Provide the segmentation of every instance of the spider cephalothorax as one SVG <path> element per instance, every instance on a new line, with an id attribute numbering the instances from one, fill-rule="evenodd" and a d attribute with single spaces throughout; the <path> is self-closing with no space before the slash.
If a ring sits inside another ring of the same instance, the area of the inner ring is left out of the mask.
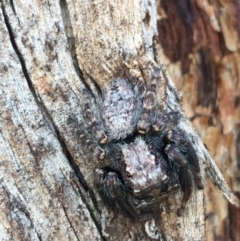
<path id="1" fill-rule="evenodd" d="M 178 182 L 184 193 L 181 206 L 178 211 L 178 215 L 181 215 L 190 196 L 193 184 L 192 175 L 196 181 L 198 187 L 202 188 L 198 158 L 186 134 L 177 126 L 181 116 L 178 112 L 170 111 L 166 108 L 160 112 L 158 107 L 159 103 L 155 98 L 160 75 L 160 69 L 149 63 L 149 71 L 154 73 L 149 82 L 144 83 L 142 78 L 135 78 L 134 86 L 131 82 L 121 78 L 114 81 L 103 92 L 101 102 L 93 104 L 86 104 L 85 109 L 85 116 L 89 125 L 88 127 L 89 131 L 80 135 L 81 136 L 87 135 L 89 137 L 87 143 L 95 159 L 102 159 L 100 166 L 96 167 L 94 174 L 94 181 L 96 189 L 99 191 L 103 199 L 109 206 L 134 220 L 149 217 L 152 203 L 157 202 L 158 198 L 168 191 L 174 183 Z M 84 93 L 88 99 L 90 97 L 85 89 Z"/>

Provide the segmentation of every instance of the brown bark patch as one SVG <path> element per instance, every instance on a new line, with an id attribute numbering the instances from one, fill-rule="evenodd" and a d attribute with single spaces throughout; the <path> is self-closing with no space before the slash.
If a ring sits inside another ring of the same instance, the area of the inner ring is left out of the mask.
<path id="1" fill-rule="evenodd" d="M 173 62 L 181 61 L 182 68 L 182 72 L 184 73 L 188 72 L 189 66 L 189 60 L 188 55 L 191 51 L 193 47 L 192 28 L 192 13 L 191 13 L 189 1 L 180 1 L 183 3 L 181 4 L 174 0 L 170 0 L 166 1 L 161 1 L 161 6 L 168 17 L 158 22 L 159 40 L 166 56 Z"/>
<path id="2" fill-rule="evenodd" d="M 229 215 L 229 225 L 228 230 L 231 241 L 236 241 L 240 240 L 240 210 L 233 206 L 229 204 L 228 203 Z M 236 194 L 240 200 L 240 193 L 236 193 Z"/>
<path id="3" fill-rule="evenodd" d="M 197 104 L 200 105 L 207 107 L 209 106 L 216 107 L 217 89 L 217 80 L 216 67 L 214 62 L 211 56 L 211 54 L 208 48 L 202 47 L 198 52 L 198 65 L 197 72 L 198 70 L 197 76 L 198 74 L 198 93 Z"/>

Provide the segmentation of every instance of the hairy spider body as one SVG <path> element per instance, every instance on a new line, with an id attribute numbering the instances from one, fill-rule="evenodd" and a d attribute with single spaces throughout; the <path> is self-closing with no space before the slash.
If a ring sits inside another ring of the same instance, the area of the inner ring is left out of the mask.
<path id="1" fill-rule="evenodd" d="M 145 219 L 151 216 L 152 208 L 153 204 L 164 195 L 177 183 L 181 186 L 183 193 L 183 197 L 181 206 L 176 214 L 181 215 L 186 205 L 191 193 L 193 184 L 192 175 L 195 179 L 198 187 L 202 189 L 199 164 L 198 159 L 190 142 L 185 133 L 177 127 L 181 116 L 178 112 L 174 112 L 166 110 L 155 113 L 155 107 L 157 104 L 155 97 L 160 71 L 155 65 L 147 64 L 145 67 L 149 73 L 153 72 L 153 76 L 150 83 L 144 83 L 142 78 L 135 78 L 134 86 L 131 82 L 121 79 L 117 79 L 103 92 L 102 101 L 98 104 L 86 104 L 85 109 L 85 115 L 87 119 L 90 131 L 85 133 L 80 132 L 80 136 L 87 136 L 89 140 L 87 142 L 90 149 L 96 159 L 101 159 L 104 161 L 94 170 L 94 183 L 96 188 L 102 196 L 103 201 L 113 209 L 119 211 L 128 217 L 134 220 Z M 84 91 L 85 96 L 90 99 L 87 91 Z"/>
<path id="2" fill-rule="evenodd" d="M 102 108 L 100 107 L 101 114 L 103 123 L 107 134 L 110 140 L 117 140 L 122 139 L 133 132 L 138 122 L 142 109 L 142 105 L 140 99 L 138 95 L 138 89 L 133 87 L 131 84 L 122 79 L 118 79 L 110 86 L 109 90 L 104 93 L 104 99 Z"/>
<path id="3" fill-rule="evenodd" d="M 149 146 L 143 138 L 137 136 L 131 144 L 125 144 L 121 147 L 122 157 L 124 161 L 122 169 L 124 183 L 130 187 L 133 191 L 136 196 L 141 196 L 142 194 L 146 194 L 151 195 L 151 191 L 157 188 L 160 190 L 162 185 L 168 181 L 168 178 L 166 174 L 166 164 L 164 159 L 159 155 L 158 156 L 151 153 Z"/>

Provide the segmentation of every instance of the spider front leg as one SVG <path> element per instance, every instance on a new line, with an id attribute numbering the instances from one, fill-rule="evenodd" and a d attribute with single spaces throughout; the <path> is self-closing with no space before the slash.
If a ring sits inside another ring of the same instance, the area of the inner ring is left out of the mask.
<path id="1" fill-rule="evenodd" d="M 82 145 L 86 146 L 88 150 L 90 150 L 91 153 L 93 153 L 93 156 L 101 160 L 105 158 L 105 151 L 95 142 L 91 136 L 85 129 L 83 125 L 81 126 L 78 122 L 77 118 L 74 116 L 69 116 L 67 122 L 67 124 L 71 126 L 74 130 L 77 130 L 76 133 L 77 138 L 79 139 Z"/>
<path id="2" fill-rule="evenodd" d="M 103 130 L 103 126 L 101 122 L 97 120 L 96 116 L 97 114 L 97 110 L 98 110 L 95 104 L 93 103 L 92 102 L 90 94 L 87 89 L 84 89 L 83 92 L 85 98 L 89 100 L 89 102 L 85 104 L 85 111 L 84 109 L 85 116 L 89 125 L 89 127 L 94 135 L 98 142 L 98 143 L 103 144 L 107 142 L 107 137 L 104 131 Z"/>
<path id="3" fill-rule="evenodd" d="M 152 125 L 154 131 L 163 133 L 162 132 L 166 133 L 170 130 L 174 128 L 177 124 L 180 118 L 180 113 L 178 112 L 167 112 L 167 110 L 165 110 L 161 112 L 161 114 L 156 115 L 156 117 L 154 122 Z"/>
<path id="4" fill-rule="evenodd" d="M 131 202 L 131 195 L 124 185 L 120 179 L 118 174 L 115 171 L 111 170 L 107 170 L 107 168 L 105 169 L 96 169 L 94 174 L 94 183 L 96 188 L 99 192 L 102 197 L 104 202 L 113 210 L 122 212 L 123 215 L 133 220 L 138 220 L 140 217 L 135 206 L 133 202 Z"/>
<path id="5" fill-rule="evenodd" d="M 156 113 L 156 117 L 152 125 L 152 130 L 147 133 L 146 138 L 147 141 L 152 148 L 157 152 L 162 152 L 165 146 L 165 137 L 168 133 L 171 130 L 176 127 L 180 118 L 180 113 L 178 112 L 169 112 L 165 110 L 160 113 Z"/>
<path id="6" fill-rule="evenodd" d="M 162 77 L 161 69 L 155 62 L 152 58 L 148 56 L 144 56 L 141 60 L 139 64 L 144 78 L 145 80 L 146 90 L 144 95 L 142 99 L 143 105 L 143 110 L 139 120 L 137 128 L 138 128 L 139 133 L 144 134 L 148 131 L 155 117 L 154 114 L 154 110 L 156 106 L 163 108 L 165 97 L 165 88 L 164 81 Z M 159 105 L 161 104 L 162 106 Z"/>
<path id="7" fill-rule="evenodd" d="M 200 189 L 204 188 L 203 187 L 200 171 L 199 161 L 195 151 L 192 145 L 184 132 L 179 129 L 174 129 L 170 131 L 169 131 L 167 137 L 170 142 L 175 144 L 178 148 L 179 149 L 179 153 L 182 153 L 183 156 L 185 156 L 186 161 L 193 173 L 196 180 L 197 186 Z"/>
<path id="8" fill-rule="evenodd" d="M 183 196 L 180 208 L 177 211 L 177 215 L 180 216 L 182 215 L 183 211 L 184 211 L 188 201 L 192 192 L 192 188 L 193 184 L 191 175 L 187 166 L 182 166 L 184 167 L 179 168 L 179 180 L 181 187 L 181 188 L 183 192 Z"/>
<path id="9" fill-rule="evenodd" d="M 178 173 L 180 185 L 184 194 L 182 200 L 181 206 L 176 213 L 180 216 L 184 210 L 187 203 L 190 197 L 192 190 L 193 183 L 192 178 L 190 170 L 194 176 L 196 180 L 197 186 L 201 190 L 203 187 L 200 173 L 200 169 L 198 159 L 195 153 L 193 148 L 185 134 L 180 130 L 170 130 L 168 134 L 167 138 L 170 142 L 165 149 L 165 153 L 167 154 L 169 162 L 170 162 L 172 167 L 175 168 Z"/>
<path id="10" fill-rule="evenodd" d="M 165 153 L 167 154 L 170 165 L 172 169 L 176 169 L 178 173 L 179 182 L 182 190 L 184 194 L 182 199 L 181 206 L 178 210 L 177 212 L 178 216 L 181 216 L 182 212 L 183 212 L 190 197 L 192 190 L 192 181 L 191 174 L 189 173 L 187 161 L 185 156 L 180 151 L 178 146 L 174 144 L 169 144 L 165 149 Z"/>

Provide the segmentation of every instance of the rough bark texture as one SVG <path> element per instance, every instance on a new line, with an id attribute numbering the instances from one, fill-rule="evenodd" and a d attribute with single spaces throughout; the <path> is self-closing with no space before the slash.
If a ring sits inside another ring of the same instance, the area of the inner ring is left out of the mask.
<path id="1" fill-rule="evenodd" d="M 208 1 L 188 0 L 180 1 L 171 0 L 167 1 L 158 1 L 158 8 L 159 19 L 158 23 L 159 39 L 161 47 L 160 51 L 163 62 L 167 67 L 177 88 L 180 92 L 182 96 L 183 109 L 185 110 L 187 117 L 191 119 L 194 126 L 209 149 L 210 154 L 216 161 L 218 165 L 223 172 L 226 179 L 238 196 L 240 192 L 240 183 L 239 174 L 240 166 L 239 143 L 240 107 L 239 103 L 240 85 L 240 56 L 239 51 L 240 35 L 239 14 L 240 8 L 239 1 L 222 1 L 216 0 Z M 205 187 L 206 215 L 206 227 L 207 240 L 240 240 L 240 234 L 239 221 L 240 219 L 240 211 L 232 206 L 223 198 L 222 194 L 215 189 L 211 181 L 207 177 Z"/>
<path id="2" fill-rule="evenodd" d="M 82 95 L 82 90 L 88 86 L 97 99 L 99 90 L 104 90 L 106 86 L 118 76 L 125 62 L 130 66 L 134 66 L 136 61 L 141 61 L 143 48 L 147 55 L 154 59 L 153 38 L 157 33 L 157 15 L 155 1 L 71 1 L 42 1 L 22 0 L 14 1 L 2 0 L 0 12 L 0 74 L 1 78 L 0 89 L 0 157 L 0 200 L 0 235 L 2 240 L 153 240 L 205 240 L 203 191 L 194 190 L 183 216 L 177 217 L 176 212 L 181 199 L 181 192 L 174 193 L 162 203 L 163 212 L 157 211 L 156 218 L 146 222 L 133 222 L 108 210 L 103 204 L 98 194 L 94 191 L 92 174 L 96 164 L 86 154 L 75 133 L 67 124 L 67 119 L 74 114 L 79 120 L 83 120 L 83 108 L 87 100 Z M 202 91 L 198 94 L 199 112 L 206 110 L 200 118 L 195 118 L 197 131 L 202 121 L 207 121 L 213 107 L 212 100 L 215 96 L 215 76 L 212 76 L 211 68 L 206 61 L 213 61 L 207 48 L 201 48 L 194 57 L 199 66 L 199 75 L 193 71 L 192 78 L 200 76 L 205 79 L 205 72 L 200 70 L 208 67 L 212 82 L 208 88 L 199 80 L 199 87 Z M 196 151 L 217 184 L 231 202 L 238 204 L 220 173 L 188 121 L 184 120 L 182 124 L 183 128 L 194 137 Z M 180 111 L 174 86 L 164 73 L 163 78 L 167 85 L 168 105 Z M 228 68 L 235 70 L 233 66 L 227 66 L 228 58 L 237 59 L 237 54 L 221 59 L 222 76 L 233 73 Z M 173 61 L 185 60 L 192 49 L 188 48 L 178 57 L 172 55 Z M 219 133 L 222 126 L 216 125 L 204 135 L 215 133 Z M 213 90 L 210 100 L 200 95 L 210 88 Z M 222 138 L 227 143 L 232 138 L 239 144 L 237 131 L 237 135 Z M 229 86 L 227 78 L 223 84 L 229 92 L 235 83 Z M 190 63 L 184 63 L 183 73 L 190 69 Z M 227 48 L 232 46 L 233 38 L 226 43 Z M 230 206 L 229 208 L 233 220 L 235 214 Z M 186 110 L 187 115 L 192 117 L 194 113 Z M 178 44 L 170 37 L 169 43 Z M 187 25 L 186 32 L 194 30 Z M 225 166 L 229 159 L 226 153 Z M 228 124 L 224 130 L 228 132 Z M 168 46 L 161 45 L 167 50 Z M 166 12 L 167 6 L 163 6 Z M 240 225 L 236 221 L 234 225 Z M 236 183 L 233 188 L 237 189 Z M 192 39 L 191 44 L 195 44 Z"/>

